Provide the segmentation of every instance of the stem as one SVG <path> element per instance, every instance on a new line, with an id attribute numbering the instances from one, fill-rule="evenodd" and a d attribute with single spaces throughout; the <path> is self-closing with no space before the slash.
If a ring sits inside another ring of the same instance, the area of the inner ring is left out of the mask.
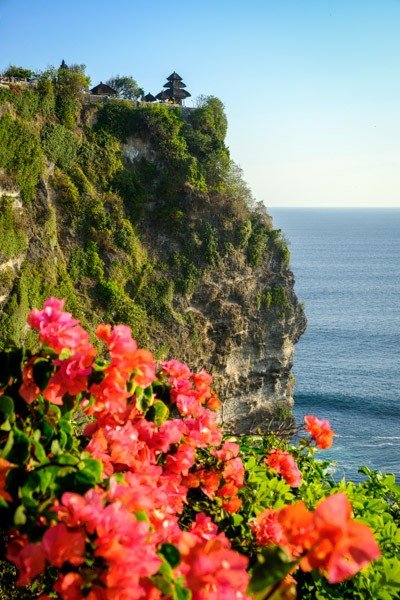
<path id="1" fill-rule="evenodd" d="M 282 582 L 282 581 L 283 580 L 279 581 L 275 584 L 273 586 L 266 596 L 264 596 L 263 600 L 267 600 L 272 597 L 279 588 Z"/>
<path id="2" fill-rule="evenodd" d="M 40 465 L 36 468 L 32 470 L 32 472 L 36 472 L 41 469 L 51 466 L 56 467 L 71 467 L 77 470 L 79 470 L 77 466 L 78 465 L 71 465 L 59 463 L 54 463 L 48 462 L 50 463 L 45 463 Z"/>

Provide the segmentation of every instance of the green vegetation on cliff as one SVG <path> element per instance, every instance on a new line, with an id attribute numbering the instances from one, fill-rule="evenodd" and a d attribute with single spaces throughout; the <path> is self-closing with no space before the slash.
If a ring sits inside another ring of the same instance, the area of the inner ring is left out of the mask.
<path id="1" fill-rule="evenodd" d="M 1 345 L 21 341 L 27 311 L 51 294 L 67 296 L 68 304 L 84 321 L 105 320 L 129 323 L 137 337 L 165 352 L 177 345 L 177 330 L 195 347 L 199 339 L 198 325 L 192 314 L 177 310 L 177 304 L 193 294 L 208 272 L 219 267 L 228 256 L 239 253 L 251 268 L 258 269 L 265 257 L 278 261 L 277 269 L 286 268 L 288 257 L 286 247 L 264 211 L 252 209 L 253 201 L 239 169 L 231 160 L 225 142 L 227 122 L 222 103 L 215 97 L 202 98 L 196 110 L 119 100 L 93 105 L 81 91 L 89 86 L 82 66 L 69 69 L 50 69 L 39 77 L 36 87 L 12 86 L 0 89 L 0 186 L 3 195 L 0 228 L 4 243 L 0 260 L 23 259 L 2 273 L 4 298 L 0 305 Z M 21 190 L 22 210 L 7 194 L 9 190 Z M 169 332 L 161 345 L 159 340 L 160 331 Z"/>

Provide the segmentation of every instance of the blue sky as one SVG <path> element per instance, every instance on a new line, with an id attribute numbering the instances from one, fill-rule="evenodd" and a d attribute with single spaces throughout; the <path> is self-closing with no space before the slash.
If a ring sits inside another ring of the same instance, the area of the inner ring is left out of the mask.
<path id="1" fill-rule="evenodd" d="M 228 142 L 232 157 L 243 169 L 246 178 L 256 197 L 270 206 L 400 206 L 400 0 L 208 0 L 185 2 L 178 0 L 161 1 L 131 0 L 0 0 L 0 70 L 11 63 L 38 69 L 60 64 L 62 57 L 69 63 L 85 63 L 94 84 L 116 73 L 132 75 L 146 91 L 157 93 L 170 73 L 175 70 L 182 75 L 192 95 L 214 94 L 224 102 L 229 120 Z"/>

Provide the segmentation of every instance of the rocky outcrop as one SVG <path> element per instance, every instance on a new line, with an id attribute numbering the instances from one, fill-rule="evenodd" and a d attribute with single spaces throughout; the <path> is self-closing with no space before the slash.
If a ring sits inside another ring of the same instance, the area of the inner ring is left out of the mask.
<path id="1" fill-rule="evenodd" d="M 205 367 L 213 374 L 216 388 L 223 402 L 222 417 L 225 429 L 237 433 L 244 433 L 267 430 L 275 420 L 287 415 L 293 403 L 294 379 L 292 369 L 295 345 L 306 328 L 306 319 L 303 309 L 294 292 L 294 280 L 292 272 L 285 266 L 277 254 L 273 255 L 256 270 L 249 267 L 241 252 L 236 252 L 227 257 L 219 267 L 209 274 L 201 283 L 188 304 L 179 308 L 193 314 L 201 332 L 197 354 L 186 350 L 187 359 L 199 367 Z M 280 289 L 285 306 L 263 307 L 263 295 L 271 288 Z"/>

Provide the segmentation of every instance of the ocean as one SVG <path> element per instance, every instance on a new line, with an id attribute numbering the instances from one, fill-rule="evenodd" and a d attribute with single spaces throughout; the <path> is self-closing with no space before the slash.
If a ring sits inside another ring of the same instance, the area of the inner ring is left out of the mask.
<path id="1" fill-rule="evenodd" d="M 343 476 L 356 482 L 364 477 L 358 473 L 358 467 L 364 465 L 372 469 L 395 473 L 400 483 L 400 209 L 270 209 L 275 228 L 281 228 L 287 236 L 291 253 L 291 267 L 295 276 L 295 289 L 300 301 L 304 302 L 308 323 L 307 330 L 296 347 L 294 373 L 296 377 L 295 400 L 295 416 L 300 421 L 305 414 L 315 414 L 320 418 L 328 419 L 336 433 L 334 445 L 330 451 L 320 451 L 320 456 L 332 459 L 337 463 L 336 478 Z"/>

